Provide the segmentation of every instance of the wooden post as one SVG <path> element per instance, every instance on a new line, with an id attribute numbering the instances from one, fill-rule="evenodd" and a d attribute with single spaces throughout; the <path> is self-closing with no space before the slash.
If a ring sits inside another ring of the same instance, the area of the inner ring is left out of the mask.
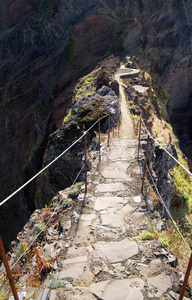
<path id="1" fill-rule="evenodd" d="M 186 289 L 187 284 L 191 269 L 192 265 L 192 251 L 191 253 L 188 265 L 185 276 L 181 290 L 179 298 L 179 300 L 182 300 Z"/>
<path id="2" fill-rule="evenodd" d="M 0 254 L 6 270 L 8 278 L 9 278 L 9 282 L 12 290 L 13 295 L 15 300 L 19 300 L 15 285 L 12 274 L 6 255 L 3 244 L 0 236 Z"/>
<path id="3" fill-rule="evenodd" d="M 143 173 L 142 185 L 141 190 L 141 194 L 143 192 L 144 182 L 145 175 L 147 162 L 148 152 L 149 144 L 149 140 L 150 138 L 148 134 L 147 146 L 145 158 L 144 168 Z"/>
<path id="4" fill-rule="evenodd" d="M 118 138 L 119 136 L 120 124 L 120 122 L 118 122 Z"/>
<path id="5" fill-rule="evenodd" d="M 139 158 L 139 153 L 140 147 L 140 143 L 141 129 L 141 119 L 140 119 L 139 132 L 139 136 L 138 149 L 138 160 Z"/>
<path id="6" fill-rule="evenodd" d="M 109 147 L 110 133 L 110 115 L 109 113 L 108 122 L 108 147 Z"/>
<path id="7" fill-rule="evenodd" d="M 101 157 L 100 144 L 101 140 L 100 133 L 100 119 L 98 122 L 98 126 L 99 140 L 99 161 L 101 161 Z"/>
<path id="8" fill-rule="evenodd" d="M 85 193 L 87 193 L 87 135 L 85 134 L 84 138 L 84 142 L 85 146 L 84 144 L 85 148 L 85 161 L 84 164 L 85 162 L 84 168 L 85 166 Z"/>

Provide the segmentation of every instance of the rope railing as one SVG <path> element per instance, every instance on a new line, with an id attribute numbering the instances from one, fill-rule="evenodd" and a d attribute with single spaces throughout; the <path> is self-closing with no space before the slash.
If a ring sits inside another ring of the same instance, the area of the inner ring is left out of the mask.
<path id="1" fill-rule="evenodd" d="M 179 164 L 191 177 L 192 175 L 192 173 L 182 164 L 166 149 L 164 148 L 166 147 L 161 146 L 163 145 L 159 143 L 151 134 L 148 130 L 143 119 L 141 118 L 142 123 L 147 133 L 154 142 L 159 146 L 174 160 L 176 160 L 174 161 L 178 163 L 176 164 Z"/>
<path id="2" fill-rule="evenodd" d="M 108 116 L 108 114 L 106 114 L 106 115 L 100 118 L 87 130 L 70 146 L 59 155 L 47 165 L 37 173 L 30 179 L 15 191 L 0 203 L 0 207 L 4 204 L 20 191 L 36 178 L 47 169 L 61 157 L 68 151 L 78 142 L 94 127 L 97 123 Z"/>
<path id="3" fill-rule="evenodd" d="M 107 114 L 100 118 L 91 126 L 71 145 L 42 169 L 37 173 L 29 180 L 4 200 L 0 203 L 0 207 L 1 206 L 9 200 L 26 186 L 32 181 L 36 178 L 48 168 L 55 162 L 63 155 L 68 151 L 78 142 L 84 137 L 86 141 L 86 136 L 89 131 L 98 123 L 100 125 L 100 121 L 110 115 Z M 8 277 L 11 285 L 12 283 L 13 285 L 12 291 L 16 298 L 14 299 L 18 299 L 17 297 L 17 293 L 15 288 L 11 271 L 27 253 L 31 247 L 38 238 L 45 230 L 53 217 L 58 208 L 61 204 L 61 200 L 60 200 L 49 218 L 46 223 L 45 223 L 43 228 L 33 239 L 22 254 L 20 256 L 11 266 L 10 268 L 8 264 L 9 268 L 9 275 L 7 271 L 7 274 Z M 87 161 L 85 161 L 85 163 L 81 168 L 73 182 L 71 186 L 72 187 L 73 187 L 84 168 L 88 167 L 87 166 Z M 3 245 L 2 243 L 2 247 L 0 249 L 0 254 L 5 253 Z M 7 262 L 6 253 L 3 261 L 5 265 L 9 263 Z M 84 152 L 87 157 L 87 147 L 85 142 L 85 148 Z M 0 282 L 6 275 L 3 274 L 0 278 Z M 99 127 L 99 137 L 100 135 L 100 126 Z M 99 153 L 99 162 L 100 160 L 100 151 Z M 108 133 L 109 131 L 109 124 L 108 126 Z M 95 144 L 95 150 L 97 146 Z M 87 185 L 87 182 L 85 182 L 85 185 Z M 87 192 L 85 188 L 85 193 Z M 99 138 L 99 142 L 100 144 L 100 140 Z M 86 169 L 85 172 L 86 174 Z"/>
<path id="4" fill-rule="evenodd" d="M 158 144 L 162 150 L 163 150 L 178 164 L 191 176 L 192 174 L 188 169 L 184 166 L 166 149 L 157 141 L 155 139 L 150 133 L 147 128 L 142 118 L 140 118 L 139 140 L 138 153 L 138 160 L 139 158 L 140 138 L 141 127 L 141 123 L 142 123 L 146 132 L 148 136 L 147 148 L 146 150 L 144 167 L 143 176 L 142 188 L 144 187 L 143 186 L 145 174 L 145 168 L 147 168 L 150 177 L 157 194 L 167 213 L 177 231 L 185 245 L 190 252 L 190 256 L 187 268 L 185 275 L 180 293 L 179 300 L 182 300 L 184 296 L 192 266 L 192 252 L 190 247 L 180 230 L 173 218 L 162 197 L 156 185 L 147 163 L 147 159 L 148 151 L 147 151 L 149 143 L 149 139 L 151 138 L 154 142 Z M 142 193 L 142 189 L 141 190 Z"/>

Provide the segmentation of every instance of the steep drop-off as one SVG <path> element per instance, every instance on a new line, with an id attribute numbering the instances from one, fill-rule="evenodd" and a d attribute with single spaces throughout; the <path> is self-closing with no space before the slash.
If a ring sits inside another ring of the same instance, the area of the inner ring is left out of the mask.
<path id="1" fill-rule="evenodd" d="M 63 119 L 71 107 L 73 91 L 78 79 L 94 69 L 99 59 L 112 53 L 124 55 L 128 54 L 138 56 L 143 67 L 152 73 L 156 84 L 163 85 L 168 89 L 169 95 L 167 102 L 170 120 L 177 125 L 180 121 L 180 111 L 185 119 L 190 118 L 191 81 L 190 77 L 191 59 L 191 29 L 192 5 L 190 0 L 177 0 L 97 1 L 67 1 L 61 0 L 23 1 L 1 0 L 0 23 L 0 123 L 0 180 L 1 188 L 0 199 L 3 199 L 34 174 L 41 168 L 48 136 L 60 127 Z M 17 232 L 25 223 L 35 207 L 36 182 L 35 182 L 0 209 L 0 232 L 7 240 L 7 245 Z M 183 123 L 179 133 L 189 141 L 188 134 L 190 127 L 187 123 Z M 183 88 L 183 92 L 179 87 L 178 81 Z M 12 222 L 10 227 L 10 218 Z"/>

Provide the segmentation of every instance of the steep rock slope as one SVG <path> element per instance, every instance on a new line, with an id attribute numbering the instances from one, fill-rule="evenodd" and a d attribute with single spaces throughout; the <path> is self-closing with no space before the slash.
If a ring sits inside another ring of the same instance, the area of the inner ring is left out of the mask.
<path id="1" fill-rule="evenodd" d="M 192 8 L 191 1 L 170 0 L 104 1 L 70 1 L 59 0 L 23 1 L 1 0 L 0 23 L 1 32 L 0 37 L 0 116 L 0 140 L 1 144 L 0 155 L 0 177 L 1 191 L 0 198 L 3 199 L 41 168 L 48 135 L 61 126 L 63 118 L 71 107 L 72 93 L 78 79 L 93 69 L 99 58 L 110 53 L 121 53 L 122 49 L 127 54 L 136 54 L 144 66 L 154 74 L 158 73 L 156 81 L 166 84 L 170 93 L 169 104 L 170 118 L 177 121 L 178 109 L 172 109 L 178 102 L 180 91 L 176 91 L 174 82 L 181 81 L 182 87 L 185 80 L 184 74 L 190 78 L 191 36 L 191 23 Z M 0 231 L 6 232 L 6 236 L 13 236 L 26 221 L 35 207 L 34 203 L 36 184 L 34 183 L 24 191 L 0 211 L 1 215 Z M 186 103 L 190 103 L 191 88 L 189 80 L 184 91 Z M 8 224 L 11 217 L 13 223 L 12 230 Z M 186 63 L 182 64 L 183 58 Z M 23 216 L 22 221 L 19 215 Z"/>

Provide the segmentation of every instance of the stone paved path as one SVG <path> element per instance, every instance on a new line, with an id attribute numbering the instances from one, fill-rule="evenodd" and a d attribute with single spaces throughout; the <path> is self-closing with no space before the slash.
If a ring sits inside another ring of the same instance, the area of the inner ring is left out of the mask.
<path id="1" fill-rule="evenodd" d="M 173 287 L 177 274 L 175 268 L 171 266 L 172 259 L 167 250 L 163 249 L 157 240 L 141 240 L 134 237 L 147 230 L 151 222 L 157 228 L 159 224 L 159 218 L 154 216 L 151 220 L 146 201 L 140 193 L 141 181 L 140 168 L 136 158 L 137 150 L 137 140 L 134 136 L 132 122 L 127 110 L 125 97 L 121 86 L 122 124 L 120 130 L 120 135 L 112 138 L 108 148 L 106 138 L 102 144 L 102 159 L 99 165 L 98 157 L 92 160 L 92 168 L 88 175 L 88 195 L 80 194 L 78 198 L 82 203 L 82 210 L 81 215 L 74 211 L 74 216 L 78 226 L 75 236 L 68 248 L 67 256 L 63 260 L 57 274 L 59 279 L 65 279 L 67 283 L 66 288 L 52 291 L 49 299 L 78 299 L 89 300 L 93 299 L 114 300 L 167 299 L 178 299 L 178 295 L 173 291 L 179 287 Z"/>

